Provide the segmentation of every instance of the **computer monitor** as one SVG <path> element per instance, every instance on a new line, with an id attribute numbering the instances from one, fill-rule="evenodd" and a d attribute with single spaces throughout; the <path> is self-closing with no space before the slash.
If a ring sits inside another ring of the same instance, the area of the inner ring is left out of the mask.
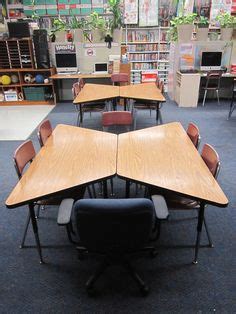
<path id="1" fill-rule="evenodd" d="M 78 69 L 76 57 L 76 53 L 69 53 L 71 54 L 65 53 L 57 53 L 56 52 L 55 57 L 57 72 L 77 72 Z"/>
<path id="2" fill-rule="evenodd" d="M 104 74 L 108 73 L 108 63 L 102 62 L 104 63 L 99 62 L 101 63 L 95 63 L 94 66 L 94 73 L 99 74 Z"/>
<path id="3" fill-rule="evenodd" d="M 203 51 L 202 54 L 200 70 L 205 71 L 216 70 L 220 70 L 221 68 L 222 52 L 212 52 L 206 51 L 208 52 Z"/>
<path id="4" fill-rule="evenodd" d="M 7 24 L 8 26 L 9 38 L 26 38 L 30 37 L 30 31 L 28 22 L 21 21 L 19 22 L 8 22 Z"/>

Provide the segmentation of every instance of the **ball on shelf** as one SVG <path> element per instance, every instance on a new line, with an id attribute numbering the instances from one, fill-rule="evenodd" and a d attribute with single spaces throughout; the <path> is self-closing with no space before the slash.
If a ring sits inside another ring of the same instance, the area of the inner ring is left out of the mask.
<path id="1" fill-rule="evenodd" d="M 48 84 L 49 83 L 49 79 L 47 78 L 45 78 L 44 81 L 45 84 Z"/>
<path id="2" fill-rule="evenodd" d="M 3 85 L 10 85 L 11 83 L 11 79 L 9 75 L 4 75 L 1 77 L 1 81 Z"/>
<path id="3" fill-rule="evenodd" d="M 44 79 L 43 75 L 39 74 L 38 73 L 35 77 L 35 82 L 38 83 L 44 83 Z"/>
<path id="4" fill-rule="evenodd" d="M 2 93 L 0 93 L 0 102 L 4 101 L 4 94 Z"/>
<path id="5" fill-rule="evenodd" d="M 24 82 L 27 83 L 32 83 L 33 82 L 33 78 L 32 74 L 28 73 L 24 75 Z"/>
<path id="6" fill-rule="evenodd" d="M 12 74 L 11 77 L 11 81 L 13 84 L 17 84 L 19 81 L 19 79 L 17 75 L 16 74 Z"/>

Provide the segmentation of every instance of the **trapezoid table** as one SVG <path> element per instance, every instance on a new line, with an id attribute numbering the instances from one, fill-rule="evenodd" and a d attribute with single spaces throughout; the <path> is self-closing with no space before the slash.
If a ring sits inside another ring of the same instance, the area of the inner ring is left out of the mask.
<path id="1" fill-rule="evenodd" d="M 172 191 L 184 196 L 200 201 L 200 208 L 198 216 L 198 223 L 197 230 L 198 234 L 195 247 L 195 256 L 194 261 L 197 262 L 199 244 L 203 221 L 205 204 L 210 204 L 221 207 L 226 207 L 229 201 L 204 162 L 183 128 L 180 123 L 176 122 L 122 134 L 118 136 L 118 149 L 117 172 L 118 176 L 127 180 L 126 186 L 127 196 L 129 198 L 129 180 L 139 182 L 165 190 Z"/>
<path id="2" fill-rule="evenodd" d="M 42 262 L 41 248 L 38 236 L 37 222 L 36 222 L 33 203 L 38 200 L 46 199 L 54 196 L 58 196 L 64 191 L 69 191 L 81 186 L 112 177 L 116 174 L 117 140 L 117 135 L 103 132 L 97 131 L 66 125 L 58 125 L 39 152 L 29 167 L 6 200 L 6 207 L 13 208 L 28 204 L 34 232 L 38 240 L 38 251 Z"/>

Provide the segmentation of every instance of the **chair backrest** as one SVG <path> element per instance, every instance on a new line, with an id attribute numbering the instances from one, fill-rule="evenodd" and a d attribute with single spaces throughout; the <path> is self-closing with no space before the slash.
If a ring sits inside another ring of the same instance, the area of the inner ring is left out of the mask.
<path id="1" fill-rule="evenodd" d="M 38 134 L 38 139 L 41 147 L 44 146 L 48 138 L 52 133 L 53 130 L 51 124 L 49 120 L 47 119 L 48 120 L 44 120 L 39 126 L 37 136 Z"/>
<path id="2" fill-rule="evenodd" d="M 106 253 L 121 252 L 134 251 L 144 247 L 148 242 L 150 234 L 152 228 L 153 214 L 154 211 L 152 202 L 148 199 L 141 198 L 137 199 L 83 199 L 76 202 L 74 206 L 75 216 L 79 237 L 83 246 L 85 246 L 89 251 Z"/>
<path id="3" fill-rule="evenodd" d="M 15 152 L 13 158 L 16 171 L 19 178 L 21 178 L 22 175 L 25 167 L 29 162 L 31 162 L 36 155 L 36 153 L 33 144 L 31 140 L 27 140 L 18 147 Z"/>
<path id="4" fill-rule="evenodd" d="M 111 111 L 109 112 L 103 112 L 102 115 L 102 126 L 105 127 L 113 126 L 117 125 L 122 125 L 131 126 L 133 123 L 133 117 L 131 112 L 127 111 Z"/>
<path id="5" fill-rule="evenodd" d="M 196 148 L 198 149 L 200 142 L 200 133 L 198 127 L 194 123 L 190 122 L 187 129 L 187 134 Z"/>
<path id="6" fill-rule="evenodd" d="M 79 93 L 84 86 L 85 84 L 84 80 L 81 78 L 77 81 L 79 82 L 74 83 L 72 86 L 72 94 L 74 100 L 75 98 Z"/>
<path id="7" fill-rule="evenodd" d="M 214 84 L 215 88 L 218 89 L 220 88 L 220 83 L 221 77 L 223 73 L 223 71 L 211 71 L 207 72 L 207 75 L 206 88 L 211 87 L 211 84 Z"/>
<path id="8" fill-rule="evenodd" d="M 111 75 L 111 80 L 113 84 L 118 83 L 128 83 L 129 81 L 129 77 L 127 73 L 115 73 Z"/>
<path id="9" fill-rule="evenodd" d="M 201 156 L 207 166 L 214 177 L 217 178 L 219 172 L 220 166 L 220 161 L 218 153 L 215 150 L 212 146 L 208 144 L 204 144 L 202 151 Z"/>

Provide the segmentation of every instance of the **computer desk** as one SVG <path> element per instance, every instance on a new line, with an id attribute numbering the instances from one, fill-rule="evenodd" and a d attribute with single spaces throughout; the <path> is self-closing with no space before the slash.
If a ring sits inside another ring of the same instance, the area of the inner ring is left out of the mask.
<path id="1" fill-rule="evenodd" d="M 71 86 L 72 88 L 73 82 L 76 82 L 77 80 L 82 78 L 86 80 L 95 80 L 97 84 L 99 80 L 105 80 L 103 79 L 110 81 L 111 76 L 112 75 L 107 73 L 99 74 L 92 73 L 88 74 L 83 74 L 79 73 L 75 74 L 58 74 L 58 73 L 51 76 L 50 75 L 50 79 L 52 79 L 53 83 L 55 80 L 56 84 L 56 96 L 57 102 L 63 101 L 62 100 L 62 94 L 63 84 L 63 80 L 72 80 Z"/>

